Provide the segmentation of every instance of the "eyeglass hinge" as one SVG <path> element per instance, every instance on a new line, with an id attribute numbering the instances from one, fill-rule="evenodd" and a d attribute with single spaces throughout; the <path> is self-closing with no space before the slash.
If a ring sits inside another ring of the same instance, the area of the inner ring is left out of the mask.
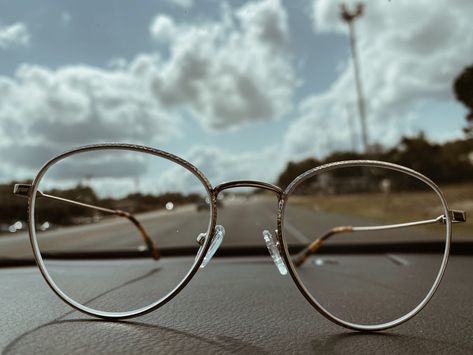
<path id="1" fill-rule="evenodd" d="M 16 184 L 14 185 L 13 194 L 16 195 L 26 197 L 28 197 L 31 186 L 30 184 Z"/>
<path id="2" fill-rule="evenodd" d="M 466 222 L 466 212 L 461 210 L 448 210 L 449 216 L 453 224 L 454 223 L 459 223 Z M 446 223 L 446 219 L 445 216 L 441 216 L 440 222 L 444 224 Z"/>
<path id="3" fill-rule="evenodd" d="M 459 222 L 466 222 L 466 212 L 461 210 L 449 210 L 450 215 L 452 222 L 458 223 Z"/>

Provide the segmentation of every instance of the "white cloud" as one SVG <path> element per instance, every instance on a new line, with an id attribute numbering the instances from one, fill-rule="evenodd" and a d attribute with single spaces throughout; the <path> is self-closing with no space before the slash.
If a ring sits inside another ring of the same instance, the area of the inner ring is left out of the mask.
<path id="1" fill-rule="evenodd" d="M 3 164 L 10 164 L 16 168 L 10 171 L 16 171 L 20 168 L 35 169 L 49 158 L 65 149 L 84 144 L 111 141 L 126 141 L 145 144 L 158 145 L 169 140 L 179 134 L 177 129 L 179 119 L 163 110 L 151 92 L 148 77 L 156 65 L 156 60 L 149 56 L 140 56 L 126 68 L 119 70 L 106 70 L 85 66 L 73 66 L 52 70 L 40 66 L 24 65 L 19 68 L 13 78 L 0 77 L 0 94 L 2 98 L 0 105 L 0 156 Z"/>
<path id="2" fill-rule="evenodd" d="M 4 27 L 0 27 L 0 49 L 6 49 L 13 46 L 27 46 L 29 43 L 31 37 L 26 25 L 20 21 L 9 26 Z"/>
<path id="3" fill-rule="evenodd" d="M 473 11 L 473 2 L 464 0 L 453 3 L 443 0 L 436 1 L 434 5 L 427 0 L 413 2 L 408 0 L 372 1 L 367 2 L 364 16 L 355 23 L 368 114 L 367 118 L 371 140 L 388 144 L 394 144 L 401 134 L 410 133 L 420 120 L 424 120 L 423 126 L 427 125 L 428 117 L 418 117 L 418 106 L 452 100 L 452 83 L 457 74 L 473 60 L 473 36 L 471 32 L 471 15 Z M 356 129 L 360 131 L 356 108 L 355 86 L 351 62 L 349 61 L 327 93 L 307 98 L 299 107 L 300 117 L 291 127 L 286 139 L 290 152 L 306 155 L 325 155 L 333 145 L 339 148 L 349 148 L 350 132 L 348 124 L 349 116 L 354 120 Z M 314 27 L 317 32 L 347 34 L 347 26 L 339 20 L 339 1 L 314 0 Z M 346 1 L 352 9 L 357 1 Z"/>
<path id="4" fill-rule="evenodd" d="M 163 105 L 170 108 L 182 108 L 188 110 L 204 127 L 216 130 L 236 127 L 252 122 L 278 119 L 292 108 L 292 94 L 297 84 L 291 64 L 291 59 L 288 48 L 289 33 L 286 13 L 279 0 L 248 3 L 233 12 L 228 6 L 222 6 L 221 22 L 206 22 L 193 25 L 176 23 L 170 17 L 158 16 L 149 28 L 154 39 L 169 41 L 170 58 L 156 74 L 153 83 L 154 93 Z"/>
<path id="5" fill-rule="evenodd" d="M 65 149 L 83 144 L 110 141 L 125 141 L 157 146 L 179 135 L 179 110 L 188 110 L 205 128 L 218 129 L 232 128 L 250 122 L 276 119 L 291 109 L 292 94 L 296 84 L 287 45 L 289 36 L 286 14 L 278 0 L 250 3 L 235 10 L 223 5 L 220 21 L 200 23 L 193 25 L 176 23 L 171 17 L 158 16 L 150 26 L 150 32 L 155 40 L 166 40 L 169 47 L 169 55 L 147 54 L 139 55 L 130 62 L 120 58 L 112 59 L 107 69 L 81 65 L 64 66 L 54 69 L 28 64 L 21 65 L 12 77 L 0 77 L 0 158 L 14 178 L 26 176 L 51 157 Z M 227 170 L 255 173 L 259 168 L 250 162 L 246 170 L 243 161 L 255 161 L 250 154 L 233 157 L 238 163 Z M 225 165 L 223 155 L 216 157 Z M 215 176 L 217 180 L 225 176 Z"/>
<path id="6" fill-rule="evenodd" d="M 154 40 L 159 41 L 167 41 L 171 40 L 176 34 L 176 27 L 173 20 L 168 16 L 159 14 L 161 15 L 156 16 L 152 22 L 149 30 L 151 35 Z"/>
<path id="7" fill-rule="evenodd" d="M 203 172 L 213 186 L 227 181 L 238 180 L 257 180 L 269 182 L 274 182 L 280 172 L 284 167 L 286 162 L 280 158 L 279 152 L 275 146 L 269 146 L 255 154 L 255 152 L 240 152 L 236 153 L 223 150 L 219 147 L 205 146 L 195 146 L 182 156 Z M 182 175 L 182 169 L 178 168 L 167 171 L 162 178 L 163 183 L 171 189 L 176 189 L 186 191 L 195 179 L 190 174 L 186 175 Z"/>

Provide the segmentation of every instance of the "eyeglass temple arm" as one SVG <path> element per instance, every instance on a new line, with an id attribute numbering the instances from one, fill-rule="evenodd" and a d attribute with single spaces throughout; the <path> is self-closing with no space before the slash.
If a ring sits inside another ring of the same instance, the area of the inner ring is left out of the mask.
<path id="1" fill-rule="evenodd" d="M 37 196 L 55 200 L 68 203 L 116 215 L 128 219 L 138 230 L 150 253 L 155 260 L 159 260 L 160 256 L 157 246 L 152 239 L 151 239 L 142 225 L 131 213 L 117 209 L 110 209 L 102 207 L 84 203 L 60 197 L 46 194 L 38 190 L 37 192 Z M 15 184 L 13 194 L 19 196 L 28 197 L 31 185 L 27 184 Z"/>
<path id="2" fill-rule="evenodd" d="M 293 262 L 296 267 L 301 266 L 309 256 L 317 251 L 326 240 L 336 234 L 344 233 L 348 233 L 360 231 L 372 231 L 393 229 L 439 223 L 444 224 L 446 223 L 446 219 L 445 215 L 441 215 L 434 219 L 417 221 L 405 223 L 387 225 L 373 226 L 359 226 L 355 227 L 351 226 L 342 226 L 333 228 L 314 241 L 300 252 L 293 258 Z M 459 223 L 466 222 L 466 214 L 464 211 L 456 210 L 448 210 L 452 223 Z"/>

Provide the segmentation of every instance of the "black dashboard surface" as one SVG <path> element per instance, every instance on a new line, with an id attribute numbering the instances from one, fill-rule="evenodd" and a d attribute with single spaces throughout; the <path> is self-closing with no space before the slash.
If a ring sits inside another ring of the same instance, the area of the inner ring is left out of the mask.
<path id="1" fill-rule="evenodd" d="M 73 310 L 53 294 L 35 267 L 7 268 L 0 270 L 1 295 L 0 300 L 1 319 L 0 347 L 2 354 L 33 353 L 47 354 L 84 353 L 243 353 L 364 353 L 473 353 L 473 277 L 473 257 L 456 255 L 451 257 L 443 282 L 433 299 L 419 315 L 394 329 L 376 333 L 361 333 L 348 330 L 333 324 L 317 313 L 298 291 L 290 277 L 281 277 L 268 257 L 215 258 L 207 268 L 198 272 L 187 287 L 170 302 L 152 313 L 128 321 L 114 322 L 94 319 Z"/>

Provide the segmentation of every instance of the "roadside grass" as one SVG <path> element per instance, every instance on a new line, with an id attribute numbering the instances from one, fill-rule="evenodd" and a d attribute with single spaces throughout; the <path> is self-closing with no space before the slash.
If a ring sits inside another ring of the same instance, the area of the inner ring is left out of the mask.
<path id="1" fill-rule="evenodd" d="M 439 199 L 432 191 L 424 192 L 414 191 L 408 192 L 370 193 L 360 194 L 334 195 L 298 196 L 293 198 L 292 202 L 310 207 L 316 210 L 321 210 L 329 212 L 344 214 L 357 217 L 364 217 L 372 219 L 384 224 L 408 222 L 420 220 L 437 218 L 442 212 Z M 473 242 L 473 224 L 471 218 L 473 218 L 473 183 L 461 184 L 441 186 L 443 192 L 447 201 L 449 209 L 456 209 L 465 211 L 467 215 L 467 222 L 454 224 L 454 233 L 460 235 L 469 235 Z"/>

